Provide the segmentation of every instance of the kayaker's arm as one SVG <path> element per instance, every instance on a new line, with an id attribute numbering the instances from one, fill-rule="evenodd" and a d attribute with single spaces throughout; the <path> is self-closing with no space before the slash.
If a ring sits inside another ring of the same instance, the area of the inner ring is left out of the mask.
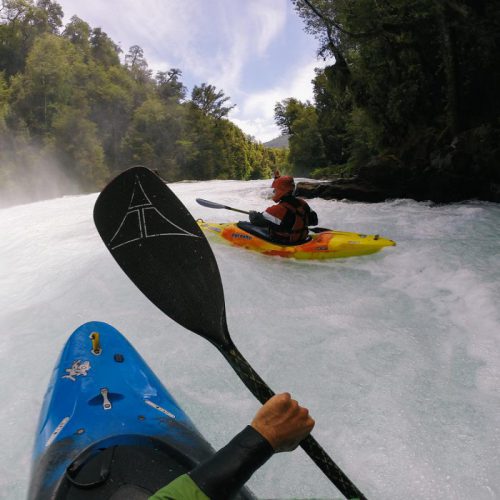
<path id="1" fill-rule="evenodd" d="M 307 409 L 300 406 L 287 392 L 274 396 L 262 406 L 255 416 L 250 426 L 248 426 L 212 457 L 198 466 L 186 475 L 180 477 L 156 493 L 150 500 L 204 500 L 208 499 L 215 500 L 229 499 L 240 490 L 253 473 L 269 459 L 275 452 L 290 451 L 296 448 L 299 444 L 311 431 L 314 426 L 314 420 L 310 417 Z"/>
<path id="2" fill-rule="evenodd" d="M 268 211 L 270 210 L 267 208 L 265 212 L 250 211 L 249 216 L 250 223 L 256 226 L 263 227 L 267 227 L 271 228 L 275 230 L 280 230 L 283 225 L 283 220 Z"/>
<path id="3" fill-rule="evenodd" d="M 318 225 L 319 221 L 318 222 L 318 217 L 316 212 L 311 210 L 308 215 L 308 226 L 314 226 Z"/>
<path id="4" fill-rule="evenodd" d="M 240 490 L 253 473 L 267 461 L 274 453 L 274 449 L 262 435 L 251 426 L 247 426 L 244 430 L 234 437 L 226 446 L 221 449 L 209 460 L 201 464 L 189 473 L 190 477 L 209 498 L 213 500 L 229 499 Z"/>
<path id="5" fill-rule="evenodd" d="M 250 211 L 249 214 L 249 219 L 250 223 L 256 226 L 264 227 L 268 226 L 268 223 L 261 212 L 254 211 Z"/>

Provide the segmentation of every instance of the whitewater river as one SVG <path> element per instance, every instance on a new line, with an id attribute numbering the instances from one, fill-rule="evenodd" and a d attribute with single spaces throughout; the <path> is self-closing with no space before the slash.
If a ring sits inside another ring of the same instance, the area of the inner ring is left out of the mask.
<path id="1" fill-rule="evenodd" d="M 403 199 L 375 205 L 313 199 L 309 203 L 318 212 L 321 226 L 383 235 L 397 241 L 398 245 L 371 256 L 323 262 L 301 262 L 263 256 L 227 246 L 212 244 L 224 285 L 229 329 L 236 346 L 275 392 L 288 391 L 310 410 L 317 423 L 313 435 L 369 499 L 500 499 L 500 205 L 475 202 L 438 206 Z M 52 369 L 66 338 L 81 324 L 90 320 L 108 321 L 129 338 L 213 446 L 219 448 L 251 420 L 259 405 L 215 348 L 206 341 L 174 323 L 148 302 L 116 265 L 97 234 L 91 219 L 95 195 L 62 198 L 0 210 L 0 382 L 2 401 L 0 408 L 0 499 L 24 499 L 28 486 L 32 445 L 40 407 Z M 300 448 L 294 452 L 276 455 L 250 479 L 249 486 L 259 498 L 337 498 L 341 496 Z M 269 181 L 213 181 L 170 185 L 196 219 L 231 221 L 239 216 L 233 212 L 204 208 L 195 203 L 196 196 L 246 210 L 261 209 L 269 204 Z"/>

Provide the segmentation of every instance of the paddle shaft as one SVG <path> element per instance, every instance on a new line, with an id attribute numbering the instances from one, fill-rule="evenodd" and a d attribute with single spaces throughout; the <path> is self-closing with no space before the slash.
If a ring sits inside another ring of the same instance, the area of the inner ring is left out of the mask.
<path id="1" fill-rule="evenodd" d="M 301 447 L 307 454 L 347 499 L 355 499 L 366 500 L 366 498 L 334 462 L 313 437 L 310 435 L 300 443 Z M 255 371 L 238 350 L 233 343 L 229 347 L 223 346 L 216 346 L 245 385 L 259 401 L 263 404 L 271 398 L 275 394 Z"/>
<path id="2" fill-rule="evenodd" d="M 218 209 L 224 209 L 233 211 L 244 214 L 249 215 L 249 212 L 221 204 L 207 200 L 206 200 L 198 198 L 195 200 L 201 205 L 209 208 Z"/>
<path id="3" fill-rule="evenodd" d="M 237 212 L 244 214 L 249 215 L 249 212 L 247 211 L 242 210 L 227 206 L 224 206 L 225 209 Z"/>

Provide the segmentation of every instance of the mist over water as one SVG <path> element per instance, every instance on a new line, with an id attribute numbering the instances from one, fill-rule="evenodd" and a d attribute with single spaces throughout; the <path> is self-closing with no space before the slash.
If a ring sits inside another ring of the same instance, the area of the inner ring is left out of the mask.
<path id="1" fill-rule="evenodd" d="M 371 256 L 321 262 L 304 262 L 268 257 L 213 243 L 224 286 L 229 330 L 240 351 L 275 392 L 288 391 L 310 410 L 317 423 L 312 435 L 369 499 L 500 499 L 500 352 L 499 343 L 500 321 L 500 205 L 474 202 L 440 206 L 401 199 L 376 205 L 313 199 L 309 203 L 318 212 L 321 226 L 383 235 L 397 241 L 398 245 Z M 164 316 L 141 294 L 118 267 L 99 238 L 91 219 L 96 194 L 56 199 L 0 210 L 0 334 L 0 382 L 3 403 L 0 407 L 0 499 L 24 499 L 27 490 L 33 441 L 40 407 L 54 364 L 67 337 L 82 323 L 92 320 L 107 321 L 128 337 L 212 445 L 218 449 L 251 420 L 259 405 L 214 347 Z M 294 452 L 276 455 L 250 479 L 249 486 L 259 498 L 337 498 L 341 496 L 300 448 Z M 245 210 L 260 210 L 269 204 L 269 181 L 211 181 L 170 185 L 195 218 L 218 221 L 237 220 L 239 214 L 198 206 L 196 196 Z"/>
<path id="2" fill-rule="evenodd" d="M 60 162 L 55 154 L 50 152 L 48 147 L 36 146 L 35 141 L 31 144 L 27 143 L 26 139 L 19 135 L 3 131 L 0 136 L 0 209 L 11 206 L 59 197 L 64 193 L 76 194 L 83 192 L 71 177 L 67 169 L 62 166 L 64 162 Z"/>

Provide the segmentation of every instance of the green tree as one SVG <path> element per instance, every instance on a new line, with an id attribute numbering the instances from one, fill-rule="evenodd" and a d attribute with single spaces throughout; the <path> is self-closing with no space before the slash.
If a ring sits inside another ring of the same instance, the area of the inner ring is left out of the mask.
<path id="1" fill-rule="evenodd" d="M 462 0 L 398 0 L 394 2 L 378 2 L 374 0 L 363 0 L 353 3 L 324 0 L 293 0 L 296 8 L 306 25 L 307 31 L 315 35 L 320 43 L 319 53 L 333 55 L 336 60 L 329 79 L 341 88 L 348 86 L 356 104 L 361 107 L 376 121 L 381 123 L 383 130 L 381 149 L 394 148 L 422 133 L 419 129 L 433 127 L 450 140 L 463 130 L 481 121 L 470 117 L 491 115 L 498 110 L 496 94 L 489 84 L 500 71 L 493 62 L 499 49 L 500 8 L 497 4 Z"/>
<path id="2" fill-rule="evenodd" d="M 114 65 L 107 67 L 99 62 L 99 64 L 93 64 L 86 88 L 87 96 L 87 103 L 90 107 L 89 118 L 97 125 L 100 138 L 105 152 L 106 162 L 112 172 L 117 173 L 122 167 L 121 162 L 129 160 L 125 157 L 121 157 L 121 148 L 123 139 L 129 127 L 133 116 L 135 103 L 140 101 L 136 97 L 138 91 L 137 84 L 130 73 L 123 67 Z"/>
<path id="3" fill-rule="evenodd" d="M 125 57 L 125 64 L 133 76 L 136 81 L 141 84 L 145 84 L 151 81 L 152 72 L 149 68 L 148 64 L 144 56 L 143 50 L 139 45 L 135 45 L 130 47 L 129 51 Z"/>
<path id="4" fill-rule="evenodd" d="M 38 33 L 50 33 L 57 34 L 62 25 L 63 11 L 61 5 L 51 0 L 37 0 L 36 5 L 36 14 L 33 20 L 33 25 L 36 26 Z"/>
<path id="5" fill-rule="evenodd" d="M 277 126 L 281 129 L 282 133 L 290 135 L 293 134 L 293 125 L 304 109 L 310 103 L 305 104 L 295 98 L 287 98 L 276 104 L 274 110 L 274 115 Z"/>
<path id="6" fill-rule="evenodd" d="M 63 32 L 63 36 L 67 38 L 82 54 L 86 58 L 88 58 L 90 53 L 90 45 L 89 41 L 91 30 L 90 25 L 76 16 L 73 16 L 70 21 L 66 26 Z"/>
<path id="7" fill-rule="evenodd" d="M 104 152 L 97 134 L 97 126 L 83 115 L 81 110 L 67 106 L 61 106 L 54 118 L 51 134 L 47 141 L 47 150 L 60 157 L 67 171 L 83 190 L 90 190 L 103 187 L 109 176 L 109 172 L 104 161 Z"/>
<path id="8" fill-rule="evenodd" d="M 49 131 L 54 116 L 59 106 L 63 104 L 67 104 L 75 93 L 76 75 L 84 69 L 80 56 L 69 42 L 55 35 L 46 34 L 37 38 L 28 56 L 25 74 L 17 76 L 12 85 L 13 93 L 13 108 L 16 113 L 22 116 L 30 129 L 36 133 L 45 133 Z"/>
<path id="9" fill-rule="evenodd" d="M 0 10 L 0 71 L 5 71 L 7 78 L 23 70 L 27 56 L 36 38 L 45 33 L 57 34 L 62 22 L 63 13 L 60 5 L 49 0 L 39 0 L 36 4 L 31 0 L 3 0 Z"/>
<path id="10" fill-rule="evenodd" d="M 106 68 L 113 66 L 119 66 L 120 64 L 119 55 L 122 51 L 108 36 L 101 28 L 93 28 L 90 38 L 90 43 L 92 56 L 97 63 L 101 64 Z"/>
<path id="11" fill-rule="evenodd" d="M 293 124 L 293 133 L 290 138 L 289 143 L 289 159 L 294 171 L 295 175 L 307 175 L 314 169 L 325 166 L 324 146 L 318 127 L 318 121 L 316 111 L 313 106 L 310 105 L 305 107 Z"/>
<path id="12" fill-rule="evenodd" d="M 290 98 L 277 103 L 275 107 L 275 120 L 277 124 L 281 129 L 283 133 L 289 134 L 289 154 L 288 159 L 293 168 L 294 173 L 300 175 L 308 175 L 313 169 L 324 167 L 326 163 L 323 140 L 320 133 L 318 122 L 318 116 L 315 107 L 309 102 L 303 103 L 295 98 Z"/>
<path id="13" fill-rule="evenodd" d="M 0 133 L 7 131 L 6 117 L 9 109 L 9 94 L 10 94 L 8 85 L 3 72 L 0 72 Z"/>
<path id="14" fill-rule="evenodd" d="M 191 101 L 193 105 L 199 109 L 206 115 L 218 119 L 222 118 L 228 115 L 231 110 L 235 107 L 235 105 L 229 106 L 224 105 L 230 98 L 229 96 L 225 96 L 222 90 L 217 91 L 215 86 L 202 83 L 201 86 L 194 86 L 191 96 Z"/>
<path id="15" fill-rule="evenodd" d="M 157 92 L 162 99 L 166 101 L 172 99 L 177 102 L 181 102 L 186 96 L 186 88 L 180 80 L 182 73 L 181 69 L 173 68 L 166 72 L 157 72 L 156 79 Z"/>
<path id="16" fill-rule="evenodd" d="M 0 72 L 0 194 L 4 194 L 10 186 L 13 173 L 13 167 L 11 159 L 7 156 L 7 152 L 11 149 L 7 135 L 8 131 L 6 119 L 9 107 L 8 101 L 9 91 L 3 72 Z"/>
<path id="17" fill-rule="evenodd" d="M 182 114 L 178 106 L 168 106 L 156 96 L 151 96 L 136 110 L 124 141 L 124 154 L 134 163 L 139 163 L 158 171 L 164 178 L 176 180 L 179 178 L 178 147 L 178 142 L 182 137 Z"/>
<path id="18" fill-rule="evenodd" d="M 247 179 L 251 177 L 253 171 L 258 168 L 259 163 L 255 153 L 255 148 L 259 147 L 235 125 L 226 119 L 216 119 L 194 106 L 190 106 L 186 118 L 186 133 L 189 138 L 192 153 L 190 159 L 186 162 L 184 171 L 189 178 L 196 179 L 210 179 L 214 178 L 225 179 Z"/>

